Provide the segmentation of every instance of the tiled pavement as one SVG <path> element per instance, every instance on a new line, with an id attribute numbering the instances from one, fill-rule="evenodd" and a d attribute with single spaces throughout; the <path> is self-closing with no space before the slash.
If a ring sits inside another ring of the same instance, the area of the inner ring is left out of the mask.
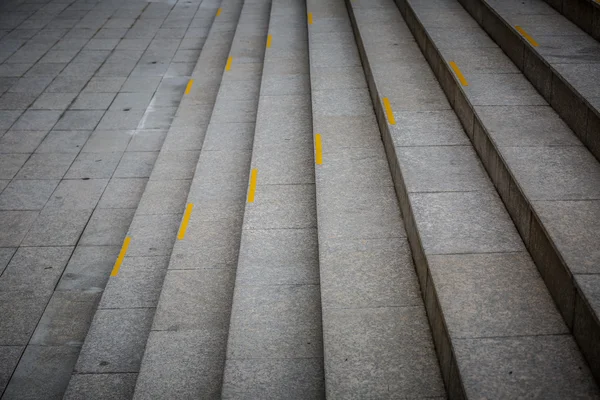
<path id="1" fill-rule="evenodd" d="M 0 150 L 0 391 L 4 398 L 62 398 L 93 315 L 137 206 L 207 35 L 216 10 L 214 1 L 191 0 L 167 2 L 125 1 L 4 1 L 0 6 Z"/>

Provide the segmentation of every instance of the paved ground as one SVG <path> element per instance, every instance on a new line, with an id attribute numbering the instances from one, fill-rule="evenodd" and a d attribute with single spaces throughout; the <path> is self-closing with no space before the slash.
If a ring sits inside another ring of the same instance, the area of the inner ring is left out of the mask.
<path id="1" fill-rule="evenodd" d="M 99 299 L 172 121 L 214 17 L 199 7 L 202 1 L 65 1 L 4 1 L 0 6 L 0 170 L 0 330 L 0 392 L 5 391 L 3 399 L 22 398 L 26 396 L 52 398 L 64 392 Z"/>

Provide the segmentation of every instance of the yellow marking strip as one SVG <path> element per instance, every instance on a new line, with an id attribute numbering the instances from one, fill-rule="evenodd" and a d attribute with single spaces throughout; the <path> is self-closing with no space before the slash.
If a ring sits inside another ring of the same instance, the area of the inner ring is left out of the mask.
<path id="1" fill-rule="evenodd" d="M 322 145 L 321 134 L 315 134 L 315 139 L 316 159 L 316 164 L 321 165 L 322 163 Z"/>
<path id="2" fill-rule="evenodd" d="M 217 17 L 220 16 L 221 12 L 222 12 L 222 8 L 218 8 L 216 15 Z"/>
<path id="3" fill-rule="evenodd" d="M 537 47 L 540 45 L 520 26 L 515 26 L 515 29 L 524 37 L 529 41 L 532 46 Z"/>
<path id="4" fill-rule="evenodd" d="M 396 123 L 392 108 L 388 98 L 382 98 L 385 110 L 387 115 L 388 121 L 390 125 L 395 125 Z"/>
<path id="5" fill-rule="evenodd" d="M 463 86 L 468 86 L 468 83 L 466 79 L 459 68 L 457 64 L 453 61 L 452 61 L 448 63 L 452 69 Z"/>
<path id="6" fill-rule="evenodd" d="M 255 193 L 256 189 L 257 179 L 258 170 L 256 169 L 252 169 L 251 173 L 250 184 L 248 195 L 248 203 L 253 203 L 255 198 Z"/>
<path id="7" fill-rule="evenodd" d="M 308 21 L 309 25 L 312 25 L 313 23 L 313 16 L 312 12 L 309 12 L 308 15 Z"/>
<path id="8" fill-rule="evenodd" d="M 267 38 L 267 40 L 266 47 L 269 48 L 271 47 L 272 40 L 272 36 L 270 33 Z"/>
<path id="9" fill-rule="evenodd" d="M 189 221 L 192 211 L 193 207 L 193 203 L 188 203 L 183 217 L 179 231 L 177 236 L 178 240 L 183 240 L 185 236 Z"/>
<path id="10" fill-rule="evenodd" d="M 226 71 L 230 71 L 231 70 L 231 66 L 233 57 L 231 55 L 228 59 L 225 69 Z"/>
<path id="11" fill-rule="evenodd" d="M 190 92 L 192 88 L 194 81 L 193 79 L 190 79 L 186 87 L 185 91 L 185 95 L 188 95 Z"/>
<path id="12" fill-rule="evenodd" d="M 131 237 L 127 236 L 124 240 L 124 242 L 121 250 L 111 273 L 111 276 L 117 276 L 118 274 L 124 258 L 125 256 L 131 240 Z"/>

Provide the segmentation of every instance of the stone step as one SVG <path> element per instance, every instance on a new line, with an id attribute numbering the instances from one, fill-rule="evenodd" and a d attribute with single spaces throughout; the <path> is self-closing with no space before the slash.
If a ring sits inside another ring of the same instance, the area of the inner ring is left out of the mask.
<path id="1" fill-rule="evenodd" d="M 413 29 L 421 39 L 420 45 L 430 46 L 428 59 L 442 82 L 446 93 L 472 141 L 522 237 L 567 325 L 573 333 L 596 378 L 600 378 L 600 325 L 598 321 L 600 283 L 598 279 L 600 254 L 596 247 L 600 225 L 600 164 L 524 77 L 517 73 L 502 74 L 515 66 L 490 40 L 489 47 L 478 47 L 477 43 L 485 43 L 486 35 L 455 1 L 446 1 L 434 12 L 443 16 L 451 14 L 465 26 L 473 25 L 467 52 L 462 48 L 457 52 L 447 41 L 445 45 L 435 34 L 441 29 L 427 17 L 432 9 L 408 2 L 406 9 L 408 21 L 414 21 Z M 487 70 L 476 71 L 470 67 L 494 51 L 499 55 L 493 62 L 488 58 Z M 469 86 L 457 82 L 451 65 L 452 60 Z"/>
<path id="2" fill-rule="evenodd" d="M 254 100 L 258 106 L 250 173 L 243 176 L 249 181 L 247 202 L 245 208 L 227 348 L 222 395 L 223 399 L 258 398 L 320 399 L 324 397 L 322 333 L 314 184 L 314 166 L 311 127 L 306 14 L 305 2 L 301 0 L 273 0 L 268 35 L 259 44 L 267 47 L 259 96 Z"/>
<path id="3" fill-rule="evenodd" d="M 600 40 L 600 3 L 596 0 L 543 0 L 549 5 L 562 14 L 589 35 L 598 40 Z"/>
<path id="4" fill-rule="evenodd" d="M 600 43 L 580 29 L 546 4 L 543 0 L 508 0 L 504 1 L 488 0 L 458 0 L 485 31 L 509 57 L 550 105 L 569 126 L 585 146 L 600 160 L 600 87 L 598 83 L 600 75 Z M 592 8 L 600 10 L 600 4 L 595 4 Z"/>
<path id="5" fill-rule="evenodd" d="M 344 399 L 355 398 L 445 398 L 445 392 L 405 229 L 400 212 L 389 167 L 348 13 L 343 0 L 309 0 L 307 6 L 313 20 L 309 27 L 313 126 L 317 151 L 316 184 L 321 294 L 323 314 L 323 336 L 327 397 Z"/>
<path id="6" fill-rule="evenodd" d="M 215 42 L 215 50 L 222 54 L 222 64 L 215 64 L 214 71 L 222 75 L 221 85 L 215 85 L 216 81 L 204 81 L 193 89 L 188 98 L 192 110 L 215 104 L 186 202 L 187 214 L 172 253 L 148 341 L 135 391 L 134 399 L 210 399 L 220 397 L 235 275 L 248 175 L 267 30 L 269 25 L 270 0 L 247 0 L 224 3 L 219 17 L 232 16 L 219 30 Z M 213 86 L 218 91 L 213 94 L 206 89 Z M 208 68 L 199 72 L 206 76 Z"/>
<path id="7" fill-rule="evenodd" d="M 177 111 L 162 145 L 157 159 L 134 216 L 121 252 L 121 263 L 117 262 L 106 287 L 77 361 L 74 372 L 64 398 L 113 398 L 117 392 L 125 398 L 132 397 L 168 265 L 185 208 L 185 204 L 208 124 L 232 37 L 226 35 L 237 22 L 242 0 L 205 0 L 199 7 L 206 8 L 206 14 L 212 16 L 209 33 Z M 201 85 L 207 100 L 200 105 L 188 99 Z M 208 69 L 221 61 L 221 68 Z"/>
<path id="8" fill-rule="evenodd" d="M 546 398 L 598 397 L 600 393 L 589 369 L 536 267 L 491 180 L 495 181 L 495 169 L 488 176 L 469 140 L 473 135 L 473 112 L 464 96 L 474 95 L 494 105 L 513 99 L 523 112 L 527 104 L 544 105 L 543 100 L 499 50 L 455 0 L 407 1 L 380 0 L 376 5 L 366 0 L 347 1 L 388 158 L 424 298 L 443 377 L 449 398 L 512 398 L 538 396 Z M 462 62 L 461 80 L 448 73 L 449 61 L 442 58 L 437 49 L 455 50 L 453 54 L 473 57 L 472 62 Z M 479 152 L 481 136 L 478 132 L 474 144 Z M 437 60 L 430 69 L 423 54 L 430 60 Z M 435 25 L 423 28 L 423 19 Z M 503 122 L 511 121 L 512 115 L 505 115 Z M 405 14 L 408 26 L 399 11 Z M 447 101 L 443 90 L 450 94 Z"/>

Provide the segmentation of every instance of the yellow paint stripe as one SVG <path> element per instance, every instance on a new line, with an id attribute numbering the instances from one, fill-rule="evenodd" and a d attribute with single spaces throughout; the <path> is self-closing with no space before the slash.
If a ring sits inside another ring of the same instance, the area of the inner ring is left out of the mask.
<path id="1" fill-rule="evenodd" d="M 218 8 L 216 15 L 217 17 L 220 16 L 221 12 L 222 12 L 222 8 Z"/>
<path id="2" fill-rule="evenodd" d="M 390 125 L 394 125 L 396 124 L 395 119 L 391 105 L 388 98 L 384 98 L 382 99 L 383 101 L 384 107 L 387 115 L 388 121 Z"/>
<path id="3" fill-rule="evenodd" d="M 524 37 L 529 41 L 532 46 L 537 47 L 540 45 L 520 26 L 515 26 L 515 29 Z"/>
<path id="4" fill-rule="evenodd" d="M 316 160 L 316 164 L 321 165 L 322 163 L 322 145 L 321 134 L 315 134 L 315 140 Z"/>
<path id="5" fill-rule="evenodd" d="M 468 86 L 468 83 L 466 79 L 459 68 L 457 64 L 453 61 L 452 60 L 449 64 L 459 80 L 463 86 Z"/>
<path id="6" fill-rule="evenodd" d="M 188 95 L 190 92 L 192 88 L 194 81 L 193 79 L 190 79 L 186 87 L 185 91 L 185 95 Z"/>
<path id="7" fill-rule="evenodd" d="M 131 237 L 127 236 L 124 240 L 124 242 L 121 250 L 111 273 L 111 276 L 117 276 L 118 274 L 124 258 L 125 256 L 131 240 Z"/>
<path id="8" fill-rule="evenodd" d="M 228 71 L 232 70 L 231 69 L 231 66 L 233 57 L 231 55 L 228 59 L 225 70 Z"/>
<path id="9" fill-rule="evenodd" d="M 255 194 L 257 181 L 258 170 L 256 169 L 252 169 L 251 173 L 250 184 L 248 195 L 248 201 L 249 203 L 253 203 L 255 198 Z"/>
<path id="10" fill-rule="evenodd" d="M 193 207 L 193 203 L 188 203 L 183 217 L 179 231 L 177 236 L 178 240 L 182 240 L 184 239 L 191 215 Z"/>
<path id="11" fill-rule="evenodd" d="M 272 40 L 272 36 L 270 33 L 267 38 L 267 42 L 266 47 L 269 48 L 271 47 Z"/>
<path id="12" fill-rule="evenodd" d="M 309 12 L 308 15 L 308 21 L 309 25 L 312 25 L 313 23 L 313 16 L 312 12 Z"/>

